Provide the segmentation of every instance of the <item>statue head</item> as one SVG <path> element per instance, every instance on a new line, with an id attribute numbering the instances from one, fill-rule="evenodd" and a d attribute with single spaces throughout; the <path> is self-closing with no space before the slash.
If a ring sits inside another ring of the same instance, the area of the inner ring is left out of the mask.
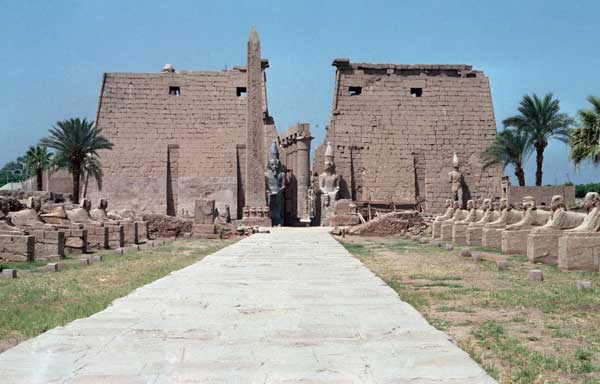
<path id="1" fill-rule="evenodd" d="M 89 212 L 91 208 L 91 202 L 89 199 L 85 198 L 81 200 L 80 207 L 84 209 Z"/>
<path id="2" fill-rule="evenodd" d="M 467 210 L 469 210 L 474 209 L 475 205 L 474 201 L 472 200 L 468 200 L 467 203 Z"/>
<path id="3" fill-rule="evenodd" d="M 492 207 L 492 203 L 491 199 L 487 198 L 483 200 L 481 208 L 484 210 L 488 210 Z"/>
<path id="4" fill-rule="evenodd" d="M 446 207 L 448 208 L 453 206 L 453 201 L 450 199 L 446 199 L 445 204 Z"/>
<path id="5" fill-rule="evenodd" d="M 460 202 L 458 201 L 454 201 L 453 204 L 453 208 L 455 209 L 459 209 L 460 207 Z"/>
<path id="6" fill-rule="evenodd" d="M 37 197 L 29 197 L 27 200 L 27 205 L 26 205 L 28 209 L 32 209 L 36 211 L 37 212 L 39 212 L 41 209 L 42 204 L 41 203 L 41 199 Z"/>
<path id="7" fill-rule="evenodd" d="M 98 207 L 99 209 L 103 210 L 107 210 L 108 206 L 108 200 L 102 198 L 99 200 Z"/>
<path id="8" fill-rule="evenodd" d="M 267 168 L 270 170 L 274 173 L 278 173 L 281 169 L 281 163 L 279 157 L 278 146 L 276 140 L 273 140 L 270 147 L 269 154 L 269 158 L 267 164 Z"/>
<path id="9" fill-rule="evenodd" d="M 522 205 L 524 210 L 532 209 L 536 209 L 537 205 L 536 204 L 535 198 L 531 196 L 527 196 L 523 198 L 523 203 Z"/>
<path id="10" fill-rule="evenodd" d="M 456 152 L 454 152 L 453 157 L 452 163 L 453 167 L 456 171 L 458 171 L 460 163 L 459 162 L 458 156 L 457 156 Z"/>
<path id="11" fill-rule="evenodd" d="M 501 198 L 499 204 L 499 209 L 502 210 L 506 209 L 508 205 L 508 201 L 507 198 Z"/>
<path id="12" fill-rule="evenodd" d="M 550 205 L 551 210 L 553 211 L 557 210 L 561 208 L 565 208 L 566 206 L 563 196 L 559 195 L 556 195 L 552 197 Z"/>
<path id="13" fill-rule="evenodd" d="M 586 210 L 590 211 L 591 210 L 599 205 L 600 205 L 600 195 L 596 192 L 588 192 L 585 197 L 584 199 L 583 206 Z"/>
<path id="14" fill-rule="evenodd" d="M 498 200 L 494 200 L 492 203 L 492 210 L 497 211 L 499 211 L 500 207 L 500 202 Z"/>

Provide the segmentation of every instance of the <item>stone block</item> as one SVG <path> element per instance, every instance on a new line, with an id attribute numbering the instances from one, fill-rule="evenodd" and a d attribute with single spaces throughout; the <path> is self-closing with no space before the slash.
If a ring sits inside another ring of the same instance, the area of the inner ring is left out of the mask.
<path id="1" fill-rule="evenodd" d="M 580 291 L 588 291 L 592 290 L 593 286 L 591 281 L 577 281 L 576 284 L 577 289 Z"/>
<path id="2" fill-rule="evenodd" d="M 139 222 L 121 222 L 123 229 L 123 244 L 136 244 L 140 243 L 139 232 Z"/>
<path id="3" fill-rule="evenodd" d="M 109 249 L 109 231 L 107 227 L 95 225 L 86 225 L 85 228 L 88 232 L 87 239 L 88 244 L 88 248 L 101 250 L 105 249 Z"/>
<path id="4" fill-rule="evenodd" d="M 543 232 L 531 233 L 527 236 L 527 257 L 530 263 L 539 263 L 555 265 L 558 263 L 559 239 L 565 232 L 558 230 L 544 230 Z"/>
<path id="5" fill-rule="evenodd" d="M 86 258 L 83 258 L 79 259 L 80 266 L 81 265 L 89 265 L 90 263 L 90 259 Z"/>
<path id="6" fill-rule="evenodd" d="M 443 223 L 441 227 L 441 240 L 446 241 L 452 241 L 452 236 L 454 223 Z"/>
<path id="7" fill-rule="evenodd" d="M 580 232 L 571 232 L 565 234 L 559 238 L 558 265 L 561 270 L 600 271 L 600 233 Z"/>
<path id="8" fill-rule="evenodd" d="M 21 261 L 33 261 L 35 257 L 35 237 L 27 235 L 0 235 L 0 261 L 20 262 Z"/>
<path id="9" fill-rule="evenodd" d="M 13 279 L 17 278 L 17 270 L 13 269 L 3 269 L 0 275 L 1 278 L 6 279 Z"/>
<path id="10" fill-rule="evenodd" d="M 479 226 L 469 226 L 467 229 L 467 245 L 472 246 L 481 246 L 482 244 L 482 239 L 483 227 Z"/>
<path id="11" fill-rule="evenodd" d="M 531 232 L 531 229 L 522 229 L 520 230 L 512 230 L 510 231 L 506 230 L 501 233 L 501 247 L 502 253 L 506 254 L 527 255 L 527 246 L 528 236 Z"/>
<path id="12" fill-rule="evenodd" d="M 196 199 L 194 207 L 194 224 L 214 224 L 215 214 L 215 199 Z"/>
<path id="13" fill-rule="evenodd" d="M 118 255 L 120 255 L 118 256 L 123 255 L 124 251 L 124 248 L 120 247 L 122 248 L 118 248 L 114 250 L 114 254 Z"/>
<path id="14" fill-rule="evenodd" d="M 510 263 L 506 260 L 501 260 L 496 262 L 498 270 L 508 270 L 510 266 Z"/>
<path id="15" fill-rule="evenodd" d="M 462 246 L 467 245 L 467 229 L 469 224 L 467 223 L 456 223 L 453 228 L 452 239 L 453 243 L 456 245 Z"/>
<path id="16" fill-rule="evenodd" d="M 435 239 L 441 239 L 441 227 L 443 223 L 444 222 L 438 221 L 434 221 L 432 225 L 432 238 Z"/>
<path id="17" fill-rule="evenodd" d="M 93 255 L 91 258 L 92 261 L 95 262 L 103 262 L 104 260 L 103 255 Z"/>
<path id="18" fill-rule="evenodd" d="M 454 249 L 454 248 L 453 244 L 445 244 L 445 249 L 449 251 L 455 250 Z"/>
<path id="19" fill-rule="evenodd" d="M 529 270 L 529 280 L 536 281 L 542 281 L 544 280 L 543 275 L 543 271 L 541 270 Z"/>
<path id="20" fill-rule="evenodd" d="M 500 250 L 502 245 L 502 232 L 504 232 L 504 229 L 496 228 L 483 228 L 482 233 L 482 246 L 487 248 L 491 248 Z"/>
<path id="21" fill-rule="evenodd" d="M 482 260 L 482 257 L 480 253 L 476 252 L 475 252 L 473 253 L 472 253 L 471 257 L 473 261 L 478 262 Z"/>
<path id="22" fill-rule="evenodd" d="M 59 268 L 59 264 L 57 263 L 48 263 L 47 266 L 47 270 L 50 272 L 58 272 Z"/>
<path id="23" fill-rule="evenodd" d="M 148 222 L 144 221 L 138 221 L 136 222 L 137 226 L 136 225 L 137 230 L 138 242 L 143 242 L 148 240 Z"/>
<path id="24" fill-rule="evenodd" d="M 332 226 L 351 226 L 360 224 L 360 220 L 358 216 L 359 215 L 347 214 L 343 214 L 341 215 L 335 215 L 329 218 L 329 225 Z"/>
<path id="25" fill-rule="evenodd" d="M 461 250 L 460 255 L 463 257 L 470 257 L 472 256 L 472 252 L 470 248 L 465 248 Z"/>
<path id="26" fill-rule="evenodd" d="M 191 236 L 194 237 L 201 237 L 204 235 L 212 235 L 216 234 L 216 232 L 217 228 L 215 224 L 194 224 L 192 227 L 192 231 Z"/>

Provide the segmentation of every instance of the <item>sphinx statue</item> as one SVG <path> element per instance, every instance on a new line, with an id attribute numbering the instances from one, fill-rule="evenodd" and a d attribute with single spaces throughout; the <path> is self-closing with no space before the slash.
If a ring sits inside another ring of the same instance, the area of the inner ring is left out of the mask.
<path id="1" fill-rule="evenodd" d="M 485 198 L 482 203 L 481 209 L 482 213 L 481 215 L 481 219 L 475 222 L 469 223 L 467 228 L 466 239 L 467 245 L 472 246 L 482 246 L 483 228 L 489 223 L 494 221 L 498 219 L 499 215 L 496 208 L 495 204 L 492 203 L 492 199 L 488 198 Z"/>
<path id="2" fill-rule="evenodd" d="M 451 191 L 452 201 L 459 201 L 459 208 L 463 208 L 463 184 L 464 182 L 462 173 L 459 170 L 459 165 L 460 165 L 458 157 L 456 153 L 454 153 L 452 162 L 453 166 L 453 170 L 448 173 L 449 182 L 451 186 Z"/>
<path id="3" fill-rule="evenodd" d="M 487 224 L 486 223 L 486 228 L 499 228 L 503 229 L 507 226 L 518 222 L 523 219 L 523 213 L 518 210 L 514 209 L 511 204 L 509 204 L 507 198 L 501 198 L 499 206 L 500 212 L 498 219 Z"/>
<path id="4" fill-rule="evenodd" d="M 285 186 L 285 174 L 282 169 L 281 163 L 279 158 L 279 154 L 276 141 L 273 141 L 270 148 L 268 160 L 265 173 L 265 179 L 267 198 L 267 204 L 269 208 L 272 226 L 279 226 L 283 225 L 283 193 Z"/>
<path id="5" fill-rule="evenodd" d="M 10 214 L 11 220 L 14 225 L 18 227 L 25 228 L 32 228 L 43 229 L 46 225 L 40 217 L 40 211 L 42 206 L 40 198 L 35 197 L 28 197 L 26 205 L 26 209 L 21 210 Z"/>
<path id="6" fill-rule="evenodd" d="M 467 245 L 467 231 L 469 224 L 473 223 L 481 219 L 484 211 L 477 209 L 475 202 L 472 200 L 467 200 L 467 209 L 468 213 L 464 219 L 456 222 L 455 223 L 452 230 L 452 242 L 457 245 Z"/>
<path id="7" fill-rule="evenodd" d="M 90 215 L 91 205 L 91 201 L 85 197 L 81 202 L 79 208 L 72 209 L 67 211 L 67 216 L 70 221 L 77 224 L 90 224 L 97 225 L 101 226 L 102 223 L 92 219 Z"/>
<path id="8" fill-rule="evenodd" d="M 550 218 L 551 212 L 538 208 L 535 200 L 532 196 L 528 196 L 523 199 L 523 208 L 525 212 L 522 219 L 516 223 L 508 225 L 505 228 L 500 234 L 501 238 L 501 249 L 503 253 L 510 254 L 516 254 L 525 255 L 527 251 L 528 236 L 535 227 L 540 227 L 546 224 Z"/>
<path id="9" fill-rule="evenodd" d="M 108 206 L 108 200 L 101 198 L 96 209 L 91 209 L 89 213 L 92 220 L 99 222 L 107 222 L 112 223 L 110 222 L 118 223 L 122 221 L 133 221 L 129 219 L 114 219 L 109 217 L 107 212 Z"/>
<path id="10" fill-rule="evenodd" d="M 574 228 L 562 231 L 562 235 L 559 239 L 558 254 L 558 264 L 560 269 L 565 270 L 573 270 L 600 271 L 600 260 L 597 249 L 600 249 L 600 214 L 600 194 L 593 192 L 588 192 L 584 199 L 583 206 L 587 213 L 581 223 Z"/>
<path id="11" fill-rule="evenodd" d="M 435 217 L 434 221 L 442 221 L 447 220 L 452 218 L 455 208 L 454 210 L 454 205 L 452 200 L 450 199 L 446 199 L 445 203 L 446 209 L 445 213 L 441 215 Z"/>
<path id="12" fill-rule="evenodd" d="M 598 232 L 600 229 L 600 194 L 594 192 L 590 192 L 586 194 L 584 199 L 583 206 L 587 213 L 582 221 L 579 225 L 574 228 L 569 230 L 569 232 Z"/>
<path id="13" fill-rule="evenodd" d="M 441 240 L 448 241 L 452 240 L 452 236 L 454 224 L 463 220 L 467 217 L 468 211 L 464 210 L 460 208 L 460 201 L 454 201 L 453 204 L 454 212 L 452 218 L 441 222 Z"/>
<path id="14" fill-rule="evenodd" d="M 0 199 L 0 235 L 25 235 L 29 233 L 20 229 L 14 226 L 9 215 L 9 209 L 8 202 L 4 199 Z"/>
<path id="15" fill-rule="evenodd" d="M 525 211 L 523 218 L 518 222 L 507 226 L 505 230 L 509 231 L 527 229 L 531 229 L 535 226 L 541 226 L 545 225 L 548 221 L 550 217 L 550 212 L 539 209 L 538 208 L 535 200 L 532 196 L 528 196 L 523 199 L 523 208 Z"/>
<path id="16" fill-rule="evenodd" d="M 559 244 L 559 238 L 567 233 L 569 229 L 573 229 L 581 225 L 586 215 L 581 213 L 567 211 L 563 196 L 559 195 L 554 195 L 550 203 L 551 213 L 550 219 L 545 225 L 532 229 L 527 238 L 527 256 L 529 261 L 533 263 L 557 264 L 558 260 Z"/>
<path id="17" fill-rule="evenodd" d="M 336 174 L 335 170 L 334 155 L 332 144 L 328 141 L 324 156 L 324 172 L 320 174 L 318 180 L 319 192 L 321 200 L 321 221 L 322 225 L 326 224 L 328 218 L 334 214 L 335 204 L 338 198 L 338 194 L 340 190 L 340 176 Z"/>
<path id="18" fill-rule="evenodd" d="M 553 196 L 550 204 L 551 212 L 550 217 L 546 224 L 542 226 L 533 229 L 531 233 L 538 233 L 547 231 L 566 230 L 571 230 L 576 228 L 582 224 L 586 216 L 585 214 L 567 211 L 564 197 L 560 195 Z"/>

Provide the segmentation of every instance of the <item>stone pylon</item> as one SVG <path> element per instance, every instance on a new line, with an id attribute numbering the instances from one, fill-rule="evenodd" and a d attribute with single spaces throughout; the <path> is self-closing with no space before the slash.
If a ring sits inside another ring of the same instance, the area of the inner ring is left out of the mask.
<path id="1" fill-rule="evenodd" d="M 260 42 L 256 29 L 252 26 L 247 46 L 247 125 L 246 148 L 245 205 L 243 212 L 243 218 L 248 225 L 270 225 L 268 210 L 266 204 L 264 146 L 263 92 L 262 86 L 263 82 L 263 76 L 261 63 Z"/>

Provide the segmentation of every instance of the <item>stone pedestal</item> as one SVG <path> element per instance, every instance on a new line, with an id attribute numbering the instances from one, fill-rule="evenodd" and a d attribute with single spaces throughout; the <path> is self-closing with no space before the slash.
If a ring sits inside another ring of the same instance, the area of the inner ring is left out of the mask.
<path id="1" fill-rule="evenodd" d="M 88 248 L 95 249 L 109 249 L 109 233 L 108 228 L 96 225 L 84 225 L 84 227 L 87 231 L 87 236 Z"/>
<path id="2" fill-rule="evenodd" d="M 454 223 L 443 223 L 441 227 L 441 240 L 444 241 L 452 241 L 452 238 Z"/>
<path id="3" fill-rule="evenodd" d="M 503 254 L 508 254 L 527 255 L 527 236 L 531 233 L 531 228 L 526 229 L 516 230 L 508 230 L 502 231 L 501 249 Z"/>
<path id="4" fill-rule="evenodd" d="M 481 246 L 488 248 L 492 248 L 500 250 L 502 245 L 502 232 L 504 232 L 504 228 L 483 228 L 482 233 L 482 241 Z"/>
<path id="5" fill-rule="evenodd" d="M 215 224 L 194 224 L 192 227 L 192 236 L 196 238 L 216 239 L 221 237 L 217 232 L 217 228 Z"/>
<path id="6" fill-rule="evenodd" d="M 341 215 L 335 215 L 328 219 L 328 225 L 331 226 L 351 226 L 360 224 L 360 220 L 358 216 L 359 215 L 347 214 L 343 214 Z"/>
<path id="7" fill-rule="evenodd" d="M 63 258 L 65 257 L 65 231 L 45 230 L 32 230 L 31 233 L 35 238 L 35 260 L 49 260 Z"/>
<path id="8" fill-rule="evenodd" d="M 269 212 L 269 208 L 265 206 L 261 207 L 244 207 L 244 215 L 242 219 L 242 225 L 252 227 L 256 226 L 263 227 L 271 227 L 272 225 Z"/>
<path id="9" fill-rule="evenodd" d="M 35 237 L 26 235 L 0 235 L 0 261 L 34 261 L 35 249 Z"/>
<path id="10" fill-rule="evenodd" d="M 559 238 L 566 232 L 559 230 L 545 230 L 534 233 L 530 233 L 527 237 L 527 257 L 530 263 L 539 263 L 556 265 L 558 262 Z"/>
<path id="11" fill-rule="evenodd" d="M 139 237 L 138 222 L 120 222 L 123 228 L 124 238 L 124 244 L 138 244 L 140 241 Z"/>
<path id="12" fill-rule="evenodd" d="M 481 226 L 469 226 L 467 229 L 467 233 L 466 237 L 467 245 L 472 246 L 480 246 L 482 245 L 482 241 L 483 227 Z"/>
<path id="13" fill-rule="evenodd" d="M 457 245 L 467 245 L 467 230 L 469 223 L 456 223 L 453 228 L 452 239 L 453 243 Z"/>
<path id="14" fill-rule="evenodd" d="M 558 266 L 562 270 L 600 271 L 600 233 L 592 232 L 571 232 L 565 234 L 559 238 L 558 257 Z"/>
<path id="15" fill-rule="evenodd" d="M 434 221 L 432 225 L 432 238 L 435 239 L 440 239 L 441 237 L 441 229 L 443 222 L 444 221 Z"/>

